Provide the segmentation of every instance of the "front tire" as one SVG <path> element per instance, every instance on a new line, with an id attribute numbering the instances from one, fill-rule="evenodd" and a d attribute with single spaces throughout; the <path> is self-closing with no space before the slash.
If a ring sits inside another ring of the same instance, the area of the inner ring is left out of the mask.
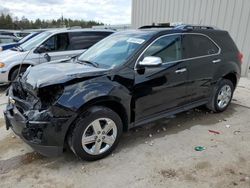
<path id="1" fill-rule="evenodd" d="M 235 87 L 234 88 L 233 82 L 227 79 L 222 79 L 217 85 L 214 90 L 211 97 L 209 102 L 207 105 L 208 109 L 209 109 L 215 112 L 221 112 L 225 111 L 230 104 L 232 99 Z"/>
<path id="2" fill-rule="evenodd" d="M 71 149 L 75 154 L 77 156 L 84 160 L 91 161 L 97 160 L 105 157 L 111 153 L 116 147 L 119 141 L 123 128 L 121 119 L 119 115 L 112 110 L 106 107 L 100 106 L 94 106 L 89 109 L 78 118 L 75 125 L 74 129 L 72 130 L 68 140 L 69 145 Z"/>
<path id="3" fill-rule="evenodd" d="M 12 82 L 16 80 L 18 76 L 26 71 L 27 67 L 21 67 L 19 71 L 19 67 L 17 68 L 15 68 L 11 73 L 10 77 L 10 81 L 12 81 Z"/>

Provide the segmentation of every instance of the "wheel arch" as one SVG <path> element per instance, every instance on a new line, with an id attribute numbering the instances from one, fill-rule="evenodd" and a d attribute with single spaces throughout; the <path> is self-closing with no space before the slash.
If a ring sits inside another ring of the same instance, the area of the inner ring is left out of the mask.
<path id="1" fill-rule="evenodd" d="M 64 139 L 64 144 L 67 144 L 67 139 L 71 132 L 74 128 L 76 120 L 79 118 L 80 114 L 84 113 L 88 109 L 93 106 L 103 106 L 109 108 L 118 114 L 122 121 L 123 125 L 123 130 L 124 132 L 128 130 L 129 128 L 129 121 L 130 115 L 128 109 L 120 102 L 118 98 L 111 96 L 103 96 L 105 97 L 100 97 L 93 99 L 89 101 L 83 105 L 78 109 L 77 114 L 78 114 L 75 119 L 68 128 Z"/>
<path id="2" fill-rule="evenodd" d="M 128 128 L 129 118 L 129 113 L 128 115 L 129 110 L 123 105 L 117 97 L 111 96 L 103 96 L 101 97 L 95 98 L 89 101 L 83 105 L 78 109 L 78 114 L 80 114 L 87 110 L 89 108 L 93 106 L 102 106 L 110 108 L 112 110 L 117 113 L 120 117 L 123 123 L 123 129 L 125 132 Z"/>
<path id="3" fill-rule="evenodd" d="M 227 74 L 222 77 L 223 79 L 227 79 L 231 81 L 233 84 L 235 89 L 237 85 L 237 80 L 238 80 L 235 72 L 231 72 Z"/>
<path id="4" fill-rule="evenodd" d="M 15 70 L 20 67 L 20 66 L 20 64 L 18 64 L 14 66 L 10 69 L 8 76 L 8 80 L 10 81 L 11 76 L 14 70 Z M 23 67 L 29 68 L 27 67 L 32 66 L 34 66 L 32 64 L 28 63 L 24 63 L 21 65 Z"/>

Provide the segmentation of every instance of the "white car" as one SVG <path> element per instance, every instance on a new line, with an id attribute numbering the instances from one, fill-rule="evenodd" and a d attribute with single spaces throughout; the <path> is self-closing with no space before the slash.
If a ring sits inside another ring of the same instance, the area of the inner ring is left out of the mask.
<path id="1" fill-rule="evenodd" d="M 40 34 L 21 45 L 19 47 L 4 51 L 0 53 L 0 83 L 2 84 L 7 83 L 16 79 L 19 74 L 24 72 L 29 66 L 33 66 L 45 62 L 63 59 L 78 55 L 82 53 L 87 49 L 96 43 L 114 32 L 115 31 L 109 30 L 80 29 L 58 29 L 54 30 L 46 31 Z"/>

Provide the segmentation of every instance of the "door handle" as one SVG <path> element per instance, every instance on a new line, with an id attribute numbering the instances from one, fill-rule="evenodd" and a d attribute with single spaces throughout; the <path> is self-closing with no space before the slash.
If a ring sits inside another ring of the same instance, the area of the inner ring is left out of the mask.
<path id="1" fill-rule="evenodd" d="M 215 60 L 211 61 L 215 64 L 221 62 L 221 59 L 217 59 Z"/>
<path id="2" fill-rule="evenodd" d="M 176 74 L 182 73 L 187 71 L 187 69 L 186 68 L 182 68 L 175 71 Z"/>

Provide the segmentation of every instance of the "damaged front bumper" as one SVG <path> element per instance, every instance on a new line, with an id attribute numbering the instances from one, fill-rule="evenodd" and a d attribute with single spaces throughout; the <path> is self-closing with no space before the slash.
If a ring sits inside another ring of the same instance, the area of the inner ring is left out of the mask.
<path id="1" fill-rule="evenodd" d="M 54 106 L 46 110 L 41 111 L 37 110 L 29 110 L 24 112 L 22 107 L 26 102 L 13 95 L 12 88 L 10 86 L 9 95 L 9 101 L 4 114 L 6 125 L 7 131 L 10 127 L 15 134 L 19 136 L 29 145 L 36 151 L 46 156 L 56 156 L 62 153 L 64 147 L 65 137 L 68 129 L 72 122 L 75 117 L 73 112 L 65 109 Z M 60 115 L 56 114 L 60 111 Z M 26 115 L 29 114 L 29 116 Z"/>

